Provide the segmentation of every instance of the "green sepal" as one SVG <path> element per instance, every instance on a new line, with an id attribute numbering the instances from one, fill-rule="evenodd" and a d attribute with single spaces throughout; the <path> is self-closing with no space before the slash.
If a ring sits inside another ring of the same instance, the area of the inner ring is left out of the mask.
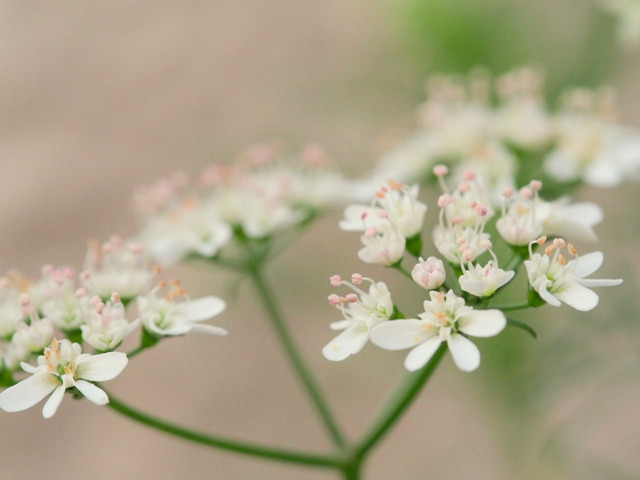
<path id="1" fill-rule="evenodd" d="M 1 368 L 0 371 L 0 387 L 9 387 L 15 384 L 16 382 L 13 377 L 12 372 L 5 368 Z"/>
<path id="2" fill-rule="evenodd" d="M 528 291 L 528 302 L 531 307 L 539 307 L 546 304 L 545 300 L 541 298 L 537 292 L 531 288 L 529 288 Z"/>
<path id="3" fill-rule="evenodd" d="M 422 239 L 419 233 L 411 237 L 406 239 L 405 249 L 412 255 L 417 258 L 421 257 L 422 245 Z"/>
<path id="4" fill-rule="evenodd" d="M 82 331 L 78 328 L 76 328 L 76 329 L 64 331 L 64 333 L 69 341 L 82 345 L 83 340 L 82 335 Z"/>
<path id="5" fill-rule="evenodd" d="M 159 342 L 160 338 L 151 332 L 150 332 L 145 328 L 141 328 L 141 334 L 140 343 L 142 347 L 147 348 L 153 347 L 155 345 Z"/>
<path id="6" fill-rule="evenodd" d="M 399 310 L 396 305 L 394 305 L 392 314 L 389 318 L 389 320 L 405 319 L 406 318 Z"/>

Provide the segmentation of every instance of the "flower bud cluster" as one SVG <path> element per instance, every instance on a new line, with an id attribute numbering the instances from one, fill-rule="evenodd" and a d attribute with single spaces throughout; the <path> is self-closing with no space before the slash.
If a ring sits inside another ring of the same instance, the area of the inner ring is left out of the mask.
<path id="1" fill-rule="evenodd" d="M 320 211 L 332 205 L 346 203 L 345 192 L 351 191 L 346 180 L 333 166 L 328 156 L 317 146 L 309 145 L 293 156 L 284 155 L 278 145 L 257 144 L 243 152 L 237 162 L 230 164 L 217 163 L 209 167 L 193 180 L 181 173 L 157 182 L 153 186 L 139 190 L 135 197 L 135 204 L 143 224 L 140 241 L 160 265 L 167 266 L 176 263 L 190 255 L 209 259 L 218 256 L 224 247 L 235 241 L 266 239 L 306 222 Z"/>
<path id="2" fill-rule="evenodd" d="M 341 311 L 344 319 L 331 324 L 331 328 L 344 331 L 323 348 L 323 355 L 336 362 L 360 351 L 369 340 L 379 347 L 390 350 L 411 348 L 404 365 L 410 371 L 421 369 L 445 342 L 457 366 L 464 371 L 476 370 L 480 362 L 480 352 L 467 336 L 494 336 L 508 324 L 501 307 L 490 308 L 494 295 L 514 280 L 519 266 L 525 264 L 529 289 L 526 302 L 515 309 L 548 303 L 557 307 L 563 302 L 583 312 L 596 306 L 599 297 L 587 287 L 618 285 L 623 280 L 597 280 L 584 278 L 601 266 L 603 256 L 599 251 L 578 258 L 575 248 L 557 235 L 565 234 L 579 240 L 595 240 L 593 226 L 601 220 L 602 214 L 596 205 L 588 203 L 570 204 L 566 198 L 552 202 L 541 199 L 542 181 L 532 180 L 517 192 L 510 186 L 502 188 L 503 204 L 500 218 L 492 219 L 496 214 L 485 191 L 486 182 L 473 170 L 465 169 L 459 184 L 453 189 L 447 184 L 448 167 L 440 163 L 432 169 L 444 193 L 438 198 L 439 220 L 432 231 L 433 245 L 440 255 L 423 258 L 420 250 L 411 252 L 418 260 L 410 272 L 402 266 L 403 254 L 388 257 L 394 251 L 389 232 L 399 236 L 404 247 L 403 233 L 413 235 L 412 244 L 422 246 L 422 225 L 427 206 L 417 201 L 418 187 L 407 188 L 391 180 L 377 193 L 372 205 L 348 205 L 340 225 L 343 230 L 365 232 L 361 239 L 365 247 L 358 253 L 361 260 L 397 269 L 428 292 L 428 299 L 423 302 L 423 311 L 408 319 L 391 303 L 389 291 L 385 284 L 354 274 L 350 283 L 337 276 L 330 277 L 332 286 L 346 285 L 357 293 L 344 296 L 330 295 L 329 302 Z M 508 268 L 503 269 L 493 248 L 489 226 L 497 230 L 501 238 L 512 250 Z M 533 251 L 533 245 L 543 245 L 547 237 L 538 237 L 544 233 L 557 236 L 541 255 Z M 359 287 L 364 279 L 371 284 L 368 294 Z M 572 261 L 559 253 L 566 246 Z M 525 261 L 527 244 L 529 259 Z"/>
<path id="3" fill-rule="evenodd" d="M 153 267 L 141 246 L 115 236 L 103 244 L 91 242 L 84 269 L 78 276 L 70 267 L 58 268 L 49 265 L 43 266 L 41 278 L 34 283 L 15 271 L 0 279 L 0 377 L 5 384 L 12 384 L 14 375 L 20 366 L 33 376 L 0 394 L 0 407 L 8 411 L 27 409 L 49 393 L 54 392 L 42 411 L 45 417 L 54 414 L 66 389 L 73 386 L 95 403 L 104 404 L 107 398 L 85 382 L 106 380 L 120 373 L 126 364 L 126 354 L 113 352 L 138 326 L 142 327 L 139 348 L 145 348 L 166 336 L 182 335 L 193 329 L 223 336 L 227 332 L 221 328 L 199 323 L 220 313 L 226 306 L 220 298 L 210 296 L 195 300 L 190 300 L 177 281 L 155 283 L 154 278 L 159 272 L 159 268 Z M 96 365 L 102 365 L 99 359 L 111 359 L 114 363 L 112 369 L 106 361 L 104 378 L 91 369 L 85 375 L 79 373 L 80 363 L 89 367 L 87 349 L 95 351 Z M 32 403 L 20 401 L 18 394 L 38 382 L 45 382 L 48 388 L 40 387 L 44 395 Z M 27 363 L 37 359 L 38 366 L 34 367 Z M 127 308 L 133 303 L 137 304 L 134 312 Z M 166 296 L 160 295 L 160 290 L 167 290 Z M 57 377 L 47 377 L 50 373 Z"/>
<path id="4" fill-rule="evenodd" d="M 524 175 L 551 180 L 562 185 L 582 181 L 600 187 L 613 186 L 630 177 L 640 178 L 640 158 L 637 154 L 640 144 L 640 134 L 618 124 L 615 99 L 609 89 L 592 90 L 575 89 L 564 94 L 557 106 L 551 107 L 545 101 L 543 77 L 533 69 L 521 68 L 492 79 L 483 71 L 474 71 L 466 78 L 451 76 L 434 76 L 427 81 L 427 99 L 419 108 L 419 127 L 414 135 L 382 158 L 371 176 L 375 179 L 390 177 L 407 182 L 423 181 L 435 164 L 444 162 L 451 166 L 454 174 L 460 178 L 463 168 L 471 168 L 479 174 L 493 203 L 499 202 L 500 190 L 505 186 L 515 188 Z"/>

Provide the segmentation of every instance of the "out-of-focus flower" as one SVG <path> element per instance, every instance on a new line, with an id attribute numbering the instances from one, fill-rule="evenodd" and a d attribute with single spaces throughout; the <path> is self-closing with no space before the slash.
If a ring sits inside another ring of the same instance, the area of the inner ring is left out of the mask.
<path id="1" fill-rule="evenodd" d="M 144 223 L 139 241 L 161 265 L 170 265 L 192 255 L 208 258 L 216 257 L 230 242 L 271 237 L 306 222 L 320 211 L 332 205 L 342 205 L 352 199 L 348 181 L 332 166 L 328 157 L 316 146 L 308 146 L 297 155 L 285 157 L 275 145 L 257 144 L 241 154 L 239 161 L 233 164 L 216 164 L 203 171 L 195 181 L 191 181 L 183 174 L 179 174 L 138 192 L 135 198 L 137 209 Z"/>
<path id="2" fill-rule="evenodd" d="M 465 305 L 464 299 L 457 297 L 451 290 L 447 293 L 430 291 L 431 300 L 424 301 L 424 312 L 418 315 L 420 319 L 397 320 L 383 323 L 371 331 L 371 340 L 375 345 L 388 350 L 396 350 L 412 348 L 405 360 L 405 367 L 410 371 L 416 371 L 425 366 L 442 342 L 446 341 L 455 363 L 463 371 L 473 371 L 480 365 L 480 354 L 478 349 L 465 335 L 488 337 L 496 335 L 506 326 L 506 318 L 500 310 L 477 310 Z"/>
<path id="3" fill-rule="evenodd" d="M 562 302 L 580 311 L 588 311 L 596 307 L 599 300 L 598 295 L 588 287 L 613 286 L 622 284 L 622 279 L 592 279 L 584 278 L 597 270 L 602 265 L 603 257 L 602 252 L 593 252 L 579 257 L 571 244 L 566 245 L 569 254 L 575 258 L 568 262 L 561 252 L 566 243 L 563 239 L 557 238 L 544 250 L 544 254 L 532 253 L 532 244 L 543 245 L 547 237 L 542 237 L 529 245 L 530 259 L 524 262 L 526 267 L 529 283 L 534 291 L 546 302 L 554 306 L 560 306 Z"/>
<path id="4" fill-rule="evenodd" d="M 636 0 L 600 0 L 603 7 L 612 12 L 617 17 L 618 23 L 618 37 L 621 43 L 628 47 L 637 46 L 640 42 L 640 1 Z"/>
<path id="5" fill-rule="evenodd" d="M 371 279 L 354 273 L 351 283 L 344 281 L 337 275 L 331 277 L 331 284 L 335 286 L 344 285 L 349 287 L 355 292 L 344 297 L 333 294 L 329 296 L 329 303 L 342 312 L 344 320 L 332 323 L 330 327 L 334 330 L 343 330 L 343 332 L 326 345 L 323 349 L 323 355 L 328 359 L 334 361 L 340 361 L 360 351 L 369 339 L 371 330 L 378 325 L 390 319 L 394 312 L 394 307 L 387 286 L 382 282 L 375 282 Z M 358 287 L 364 281 L 370 282 L 368 293 Z"/>
<path id="6" fill-rule="evenodd" d="M 110 298 L 113 292 L 117 292 L 126 302 L 144 292 L 148 291 L 155 273 L 151 266 L 148 258 L 139 244 L 131 242 L 124 242 L 119 236 L 112 236 L 110 240 L 101 245 L 97 242 L 91 242 L 90 247 L 85 260 L 84 271 L 81 276 L 84 287 L 92 294 L 96 295 L 105 301 Z"/>
<path id="7" fill-rule="evenodd" d="M 126 354 L 119 352 L 111 352 L 98 355 L 82 354 L 80 345 L 66 340 L 58 340 L 54 339 L 49 347 L 44 350 L 44 355 L 39 356 L 36 367 L 22 362 L 22 368 L 32 375 L 26 379 L 0 393 L 0 408 L 8 412 L 22 411 L 33 406 L 49 395 L 49 399 L 45 404 L 42 411 L 44 418 L 50 418 L 55 414 L 62 400 L 67 388 L 74 387 L 92 402 L 98 405 L 104 405 L 109 402 L 105 392 L 91 382 L 98 382 L 110 380 L 119 375 L 127 365 L 128 360 Z"/>

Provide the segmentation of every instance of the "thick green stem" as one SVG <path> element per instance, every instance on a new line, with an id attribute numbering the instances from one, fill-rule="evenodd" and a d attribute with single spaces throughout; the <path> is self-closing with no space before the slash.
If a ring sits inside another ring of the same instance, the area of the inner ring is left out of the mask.
<path id="1" fill-rule="evenodd" d="M 413 281 L 411 273 L 402 266 L 400 262 L 397 263 L 392 265 L 392 267 L 396 269 L 406 277 L 410 280 L 412 280 Z"/>
<path id="2" fill-rule="evenodd" d="M 248 271 L 270 320 L 273 328 L 284 349 L 289 360 L 312 402 L 319 416 L 335 444 L 339 447 L 344 447 L 345 441 L 341 432 L 337 425 L 321 392 L 298 349 L 280 312 L 274 296 L 264 279 L 258 265 L 254 264 L 249 266 Z"/>
<path id="3" fill-rule="evenodd" d="M 362 457 L 374 446 L 379 442 L 405 411 L 432 375 L 447 349 L 447 344 L 443 342 L 424 368 L 418 371 L 409 374 L 404 382 L 399 388 L 395 390 L 385 406 L 379 415 L 374 421 L 369 429 L 358 443 L 354 452 L 354 457 Z"/>
<path id="4" fill-rule="evenodd" d="M 342 468 L 339 462 L 331 456 L 314 454 L 283 449 L 267 447 L 198 432 L 163 420 L 152 416 L 124 404 L 109 393 L 109 400 L 108 407 L 117 412 L 133 420 L 170 435 L 208 446 L 230 451 L 240 454 L 249 455 L 282 462 L 300 464 L 312 467 L 320 467 L 338 469 Z"/>

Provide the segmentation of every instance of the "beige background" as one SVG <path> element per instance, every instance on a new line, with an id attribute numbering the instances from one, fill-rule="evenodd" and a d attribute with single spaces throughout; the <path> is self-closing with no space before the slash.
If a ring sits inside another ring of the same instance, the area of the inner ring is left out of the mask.
<path id="1" fill-rule="evenodd" d="M 364 0 L 305 2 L 292 0 L 238 1 L 0 3 L 0 271 L 15 267 L 35 276 L 43 263 L 80 265 L 87 239 L 134 233 L 137 225 L 129 207 L 133 189 L 179 169 L 195 172 L 211 161 L 228 161 L 249 143 L 279 137 L 296 147 L 310 140 L 320 142 L 352 175 L 365 170 L 372 162 L 389 129 L 406 123 L 420 95 L 419 83 L 391 42 L 385 5 Z M 449 359 L 401 422 L 374 454 L 367 466 L 367 480 L 440 479 L 586 478 L 574 473 L 577 465 L 597 454 L 628 472 L 640 472 L 637 456 L 640 440 L 637 315 L 640 260 L 636 245 L 640 224 L 636 206 L 640 198 L 634 185 L 611 191 L 586 191 L 581 195 L 604 204 L 607 218 L 601 229 L 607 260 L 602 276 L 625 276 L 625 286 L 603 294 L 600 307 L 586 319 L 562 308 L 549 324 L 538 322 L 542 335 L 521 375 L 552 379 L 532 394 L 540 397 L 527 419 L 504 413 L 501 382 L 481 386 L 484 373 L 472 376 L 456 371 Z M 215 321 L 232 332 L 226 339 L 194 335 L 168 341 L 132 362 L 123 375 L 108 386 L 124 400 L 175 421 L 214 432 L 284 446 L 324 451 L 330 448 L 251 296 L 249 285 L 241 284 L 238 300 L 233 297 L 227 274 L 181 271 L 192 295 L 214 292 L 229 300 L 230 308 Z M 42 420 L 38 407 L 19 414 L 0 413 L 0 479 L 93 479 L 334 479 L 334 473 L 264 462 L 177 441 L 123 419 L 109 410 L 67 398 L 53 420 Z M 402 355 L 368 349 L 351 360 L 336 365 L 322 359 L 320 349 L 332 337 L 327 325 L 336 315 L 326 304 L 328 275 L 365 269 L 356 262 L 357 238 L 336 231 L 337 214 L 321 220 L 269 271 L 296 335 L 338 415 L 352 438 L 362 431 L 401 374 Z M 627 121 L 640 127 L 639 91 L 640 65 L 637 52 L 623 55 L 611 81 L 620 88 Z M 575 380 L 570 363 L 585 356 L 598 363 L 592 374 Z M 396 282 L 392 274 L 371 268 L 364 272 Z M 557 359 L 554 354 L 569 345 L 578 354 Z M 547 441 L 560 429 L 560 447 Z M 568 469 L 555 466 L 556 457 L 567 459 Z M 482 351 L 491 366 L 491 350 Z M 510 332 L 500 342 L 522 334 Z"/>

